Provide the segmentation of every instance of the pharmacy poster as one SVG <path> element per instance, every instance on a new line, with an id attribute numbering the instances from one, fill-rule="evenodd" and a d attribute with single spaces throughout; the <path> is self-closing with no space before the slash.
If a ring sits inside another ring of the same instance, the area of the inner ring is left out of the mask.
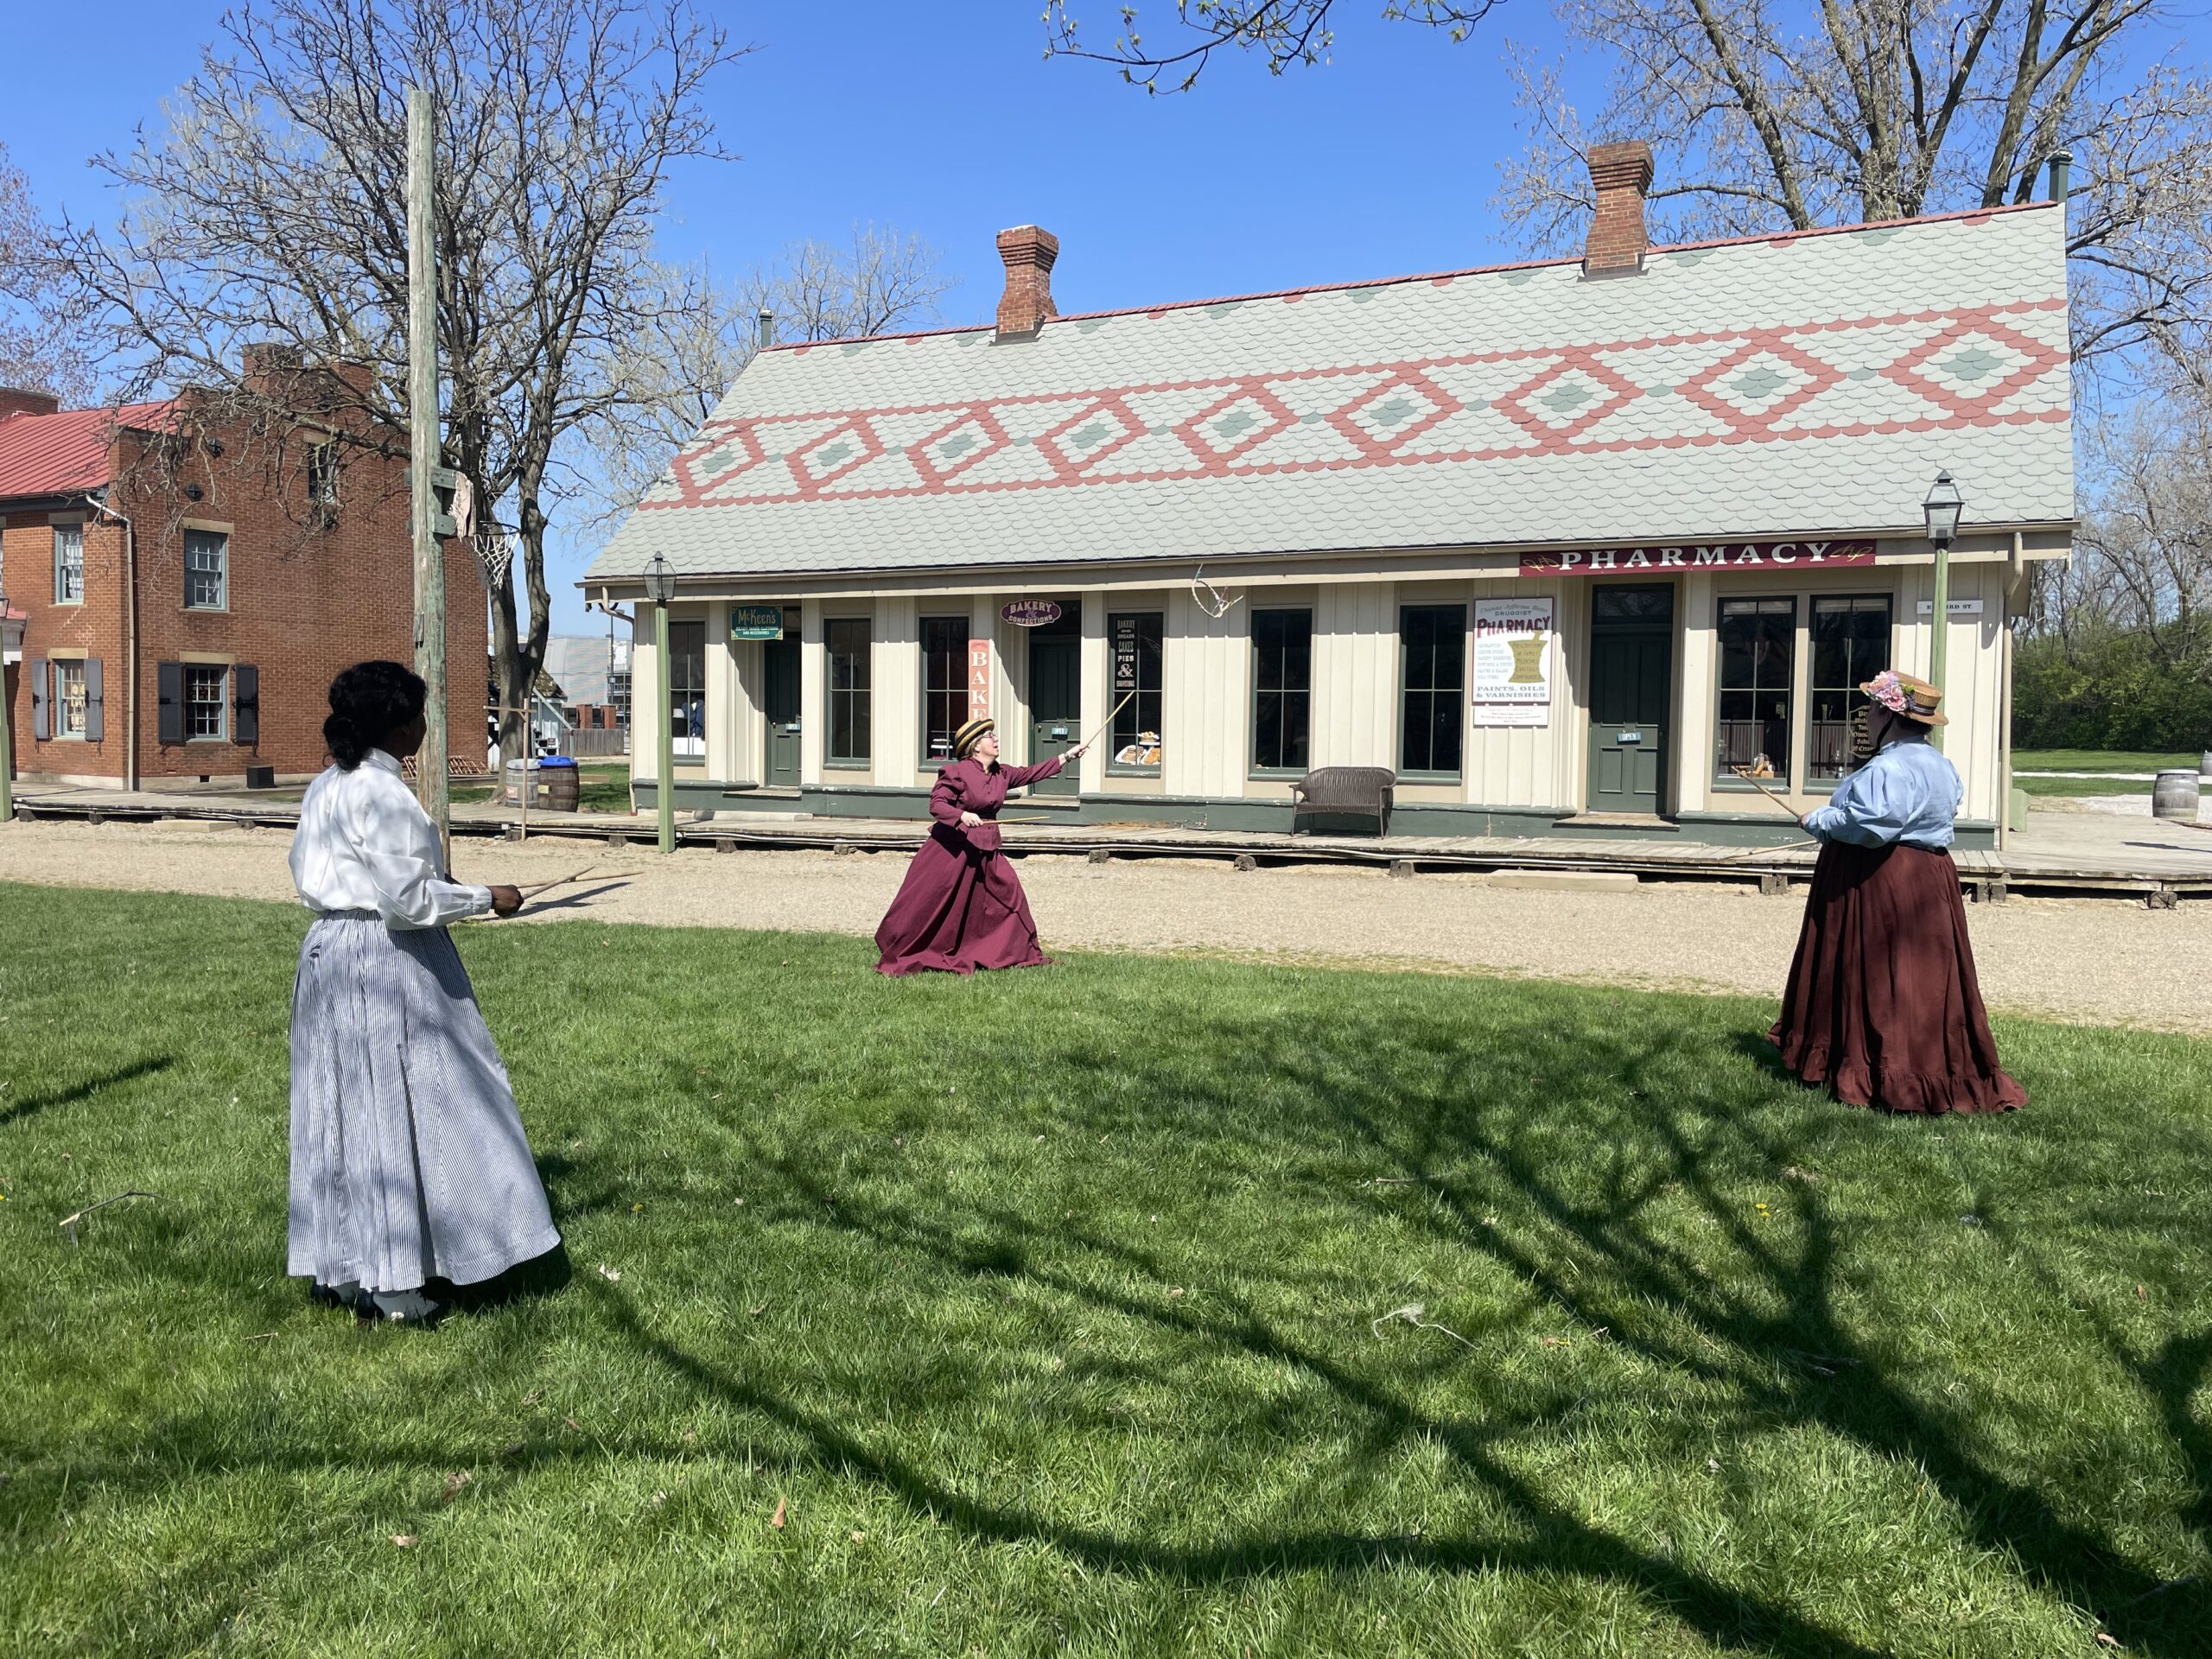
<path id="1" fill-rule="evenodd" d="M 1476 727 L 1541 727 L 1548 724 L 1551 696 L 1550 672 L 1554 656 L 1554 600 L 1549 597 L 1477 601 L 1472 645 L 1471 700 Z"/>

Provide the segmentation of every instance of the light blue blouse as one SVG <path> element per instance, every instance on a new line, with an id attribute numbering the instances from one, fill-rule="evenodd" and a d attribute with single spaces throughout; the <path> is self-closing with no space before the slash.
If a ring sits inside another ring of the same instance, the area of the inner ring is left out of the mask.
<path id="1" fill-rule="evenodd" d="M 1806 816 L 1806 828 L 1821 839 L 1874 848 L 1898 841 L 1931 849 L 1948 849 L 1954 840 L 1953 823 L 1963 798 L 1962 783 L 1954 766 L 1931 743 L 1918 741 L 1892 742 L 1838 785 L 1827 803 Z"/>

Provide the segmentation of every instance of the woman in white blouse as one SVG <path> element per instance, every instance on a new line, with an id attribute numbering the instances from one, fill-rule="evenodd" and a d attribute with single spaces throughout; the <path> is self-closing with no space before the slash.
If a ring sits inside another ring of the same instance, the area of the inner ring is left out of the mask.
<path id="1" fill-rule="evenodd" d="M 344 671 L 331 685 L 325 735 L 334 762 L 308 789 L 289 861 L 296 889 L 315 917 L 302 950 L 293 1006 L 289 1274 L 312 1278 L 317 1298 L 346 1303 L 359 1314 L 428 1325 L 442 1311 L 443 1286 L 475 1284 L 556 1249 L 560 1243 L 505 1072 L 446 926 L 469 915 L 514 913 L 522 900 L 514 887 L 457 884 L 448 878 L 435 829 L 402 778 L 400 762 L 423 742 L 426 685 L 398 663 L 372 660 Z"/>

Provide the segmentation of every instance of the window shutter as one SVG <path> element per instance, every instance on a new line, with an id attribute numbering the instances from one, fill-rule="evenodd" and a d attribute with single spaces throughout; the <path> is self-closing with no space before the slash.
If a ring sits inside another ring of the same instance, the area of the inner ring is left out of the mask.
<path id="1" fill-rule="evenodd" d="M 104 741 L 103 659 L 93 658 L 86 660 L 84 666 L 86 696 L 86 727 L 85 736 L 89 742 Z"/>
<path id="2" fill-rule="evenodd" d="M 48 741 L 50 736 L 49 686 L 48 664 L 45 659 L 27 659 L 24 665 L 32 694 L 32 729 L 35 741 Z"/>
<path id="3" fill-rule="evenodd" d="M 257 744 L 259 734 L 258 667 L 241 664 L 232 669 L 234 699 L 233 739 L 238 744 L 249 746 Z"/>
<path id="4" fill-rule="evenodd" d="M 157 664 L 157 741 L 162 744 L 181 744 L 184 741 L 184 691 L 182 663 L 164 663 Z"/>

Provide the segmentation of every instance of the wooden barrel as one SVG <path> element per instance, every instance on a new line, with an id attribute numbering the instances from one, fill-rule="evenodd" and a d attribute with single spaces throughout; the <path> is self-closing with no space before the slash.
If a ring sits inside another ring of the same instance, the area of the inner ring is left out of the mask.
<path id="1" fill-rule="evenodd" d="M 539 770 L 540 791 L 537 798 L 540 804 L 552 810 L 575 811 L 579 807 L 580 768 L 573 765 L 544 765 Z"/>
<path id="2" fill-rule="evenodd" d="M 2152 812 L 2156 817 L 2196 821 L 2199 813 L 2200 787 L 2197 777 L 2187 768 L 2163 770 L 2157 773 L 2152 795 Z"/>

